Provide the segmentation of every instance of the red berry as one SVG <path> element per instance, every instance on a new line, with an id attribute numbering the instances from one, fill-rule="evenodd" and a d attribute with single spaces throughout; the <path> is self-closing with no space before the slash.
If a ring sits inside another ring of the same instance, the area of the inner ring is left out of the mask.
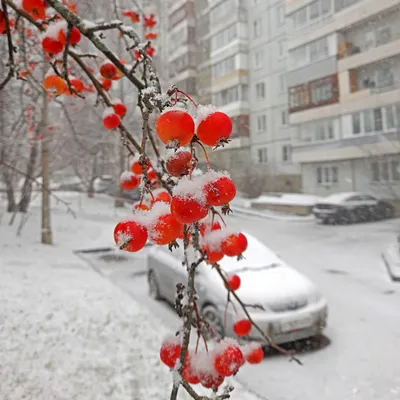
<path id="1" fill-rule="evenodd" d="M 80 79 L 76 78 L 71 78 L 73 79 L 70 79 L 71 86 L 75 89 L 75 91 L 79 93 L 83 91 L 84 89 L 84 85 L 82 81 Z"/>
<path id="2" fill-rule="evenodd" d="M 160 349 L 160 358 L 162 362 L 166 365 L 171 368 L 174 368 L 176 362 L 180 355 L 181 347 L 179 340 L 179 339 L 174 337 L 166 340 L 162 343 L 162 345 Z"/>
<path id="3" fill-rule="evenodd" d="M 233 329 L 237 336 L 243 337 L 241 336 L 246 336 L 250 333 L 252 326 L 250 320 L 246 319 L 242 319 L 237 321 L 233 324 Z"/>
<path id="4" fill-rule="evenodd" d="M 101 76 L 99 79 L 100 84 L 101 84 L 105 91 L 107 91 L 111 88 L 112 84 L 112 80 L 107 79 Z"/>
<path id="5" fill-rule="evenodd" d="M 125 221 L 117 224 L 114 230 L 114 238 L 115 242 L 119 247 L 124 246 L 123 250 L 130 252 L 136 252 L 142 249 L 145 245 L 147 241 L 148 236 L 147 231 L 143 226 L 134 221 Z"/>
<path id="6" fill-rule="evenodd" d="M 264 353 L 262 348 L 259 344 L 254 342 L 244 346 L 242 350 L 244 355 L 247 362 L 251 364 L 257 364 L 261 363 L 264 357 Z"/>
<path id="7" fill-rule="evenodd" d="M 176 110 L 173 110 L 162 113 L 158 118 L 156 122 L 156 132 L 163 143 L 167 145 L 170 142 L 175 142 L 179 146 L 184 146 L 190 143 L 194 135 L 195 125 L 193 118 L 185 111 Z"/>
<path id="8" fill-rule="evenodd" d="M 160 202 L 170 203 L 172 198 L 169 193 L 165 190 L 156 189 L 159 190 L 160 190 L 154 197 L 153 203 Z"/>
<path id="9" fill-rule="evenodd" d="M 132 171 L 133 172 L 138 175 L 139 175 L 143 174 L 143 170 L 142 165 L 138 162 L 140 161 L 135 161 L 132 165 L 131 167 Z M 147 158 L 146 160 L 146 170 L 148 171 L 150 168 L 150 162 Z"/>
<path id="10" fill-rule="evenodd" d="M 208 207 L 200 202 L 199 200 L 194 197 L 184 196 L 173 196 L 171 203 L 171 212 L 175 217 L 177 221 L 183 224 L 189 224 L 200 220 L 207 216 L 208 212 Z"/>
<path id="11" fill-rule="evenodd" d="M 224 346 L 224 348 L 219 351 L 217 349 L 217 354 L 214 360 L 214 366 L 218 374 L 222 376 L 227 377 L 232 375 L 238 371 L 240 367 L 244 364 L 245 360 L 241 350 L 240 350 L 239 346 L 233 344 L 233 345 Z"/>
<path id="12" fill-rule="evenodd" d="M 239 276 L 238 275 L 234 275 L 228 278 L 228 285 L 231 290 L 234 291 L 238 290 L 240 286 L 241 282 L 241 280 Z"/>
<path id="13" fill-rule="evenodd" d="M 133 190 L 137 188 L 139 184 L 139 180 L 133 173 L 126 171 L 125 172 L 121 174 L 120 180 L 120 184 L 123 189 L 126 190 Z"/>
<path id="14" fill-rule="evenodd" d="M 140 202 L 136 202 L 135 204 L 134 202 L 133 208 L 133 212 L 140 211 L 147 211 L 151 209 L 146 205 Z"/>
<path id="15" fill-rule="evenodd" d="M 22 3 L 22 8 L 28 13 L 35 19 L 46 19 L 46 6 L 44 2 L 44 0 L 23 0 Z"/>
<path id="16" fill-rule="evenodd" d="M 198 374 L 199 380 L 202 386 L 209 389 L 216 389 L 223 383 L 224 379 L 224 377 L 215 372 L 216 373 L 214 373 L 207 371 L 203 371 Z"/>
<path id="17" fill-rule="evenodd" d="M 200 122 L 197 128 L 197 135 L 200 141 L 209 146 L 217 146 L 219 141 L 223 140 L 227 140 L 231 135 L 232 131 L 232 122 L 230 118 L 226 114 L 217 111 L 210 114 L 204 119 Z"/>
<path id="18" fill-rule="evenodd" d="M 42 42 L 42 46 L 44 51 L 50 54 L 57 54 L 63 51 L 64 47 L 64 45 L 60 42 L 59 41 L 47 36 L 43 38 Z"/>
<path id="19" fill-rule="evenodd" d="M 219 222 L 218 221 L 214 221 L 212 224 L 208 222 L 202 222 L 200 225 L 200 232 L 201 236 L 203 236 L 208 232 L 209 232 L 222 229 L 221 228 L 221 226 Z"/>
<path id="20" fill-rule="evenodd" d="M 192 163 L 192 154 L 188 151 L 178 151 L 168 158 L 166 162 L 166 168 L 169 174 L 175 177 L 180 177 L 188 174 L 190 171 Z"/>
<path id="21" fill-rule="evenodd" d="M 48 91 L 55 94 L 57 96 L 62 94 L 66 92 L 68 89 L 67 83 L 60 77 L 55 75 L 48 75 L 45 79 L 44 78 L 43 87 Z"/>
<path id="22" fill-rule="evenodd" d="M 103 124 L 104 128 L 111 130 L 117 128 L 120 124 L 120 118 L 116 113 L 115 115 L 114 111 L 112 107 L 106 109 L 103 115 Z"/>
<path id="23" fill-rule="evenodd" d="M 200 380 L 195 372 L 193 367 L 192 366 L 192 357 L 191 355 L 187 353 L 184 364 L 182 375 L 183 380 L 191 384 L 196 384 L 200 383 Z"/>
<path id="24" fill-rule="evenodd" d="M 222 176 L 212 181 L 207 183 L 204 188 L 206 199 L 209 205 L 216 206 L 221 206 L 227 204 L 235 198 L 236 192 L 236 188 L 233 182 L 228 176 Z"/>
<path id="25" fill-rule="evenodd" d="M 206 263 L 210 264 L 214 264 L 220 261 L 224 256 L 224 254 L 220 251 L 214 251 L 209 248 L 210 247 L 204 246 L 202 248 L 203 252 L 207 254 L 207 256 Z"/>
<path id="26" fill-rule="evenodd" d="M 221 248 L 224 254 L 230 257 L 239 256 L 247 249 L 248 243 L 247 239 L 245 235 L 241 233 L 237 234 L 234 234 L 230 235 L 222 241 L 221 246 Z"/>
<path id="27" fill-rule="evenodd" d="M 152 169 L 150 169 L 147 174 L 148 177 L 151 182 L 153 182 L 157 180 L 157 176 L 156 172 Z"/>
<path id="28" fill-rule="evenodd" d="M 79 43 L 81 39 L 81 34 L 79 30 L 79 29 L 74 26 L 71 31 L 70 38 L 70 43 L 71 45 L 75 45 Z M 67 40 L 67 36 L 63 29 L 59 30 L 58 39 L 64 46 L 66 44 Z"/>
<path id="29" fill-rule="evenodd" d="M 153 242 L 159 245 L 164 245 L 168 244 L 172 242 L 178 238 L 183 228 L 181 224 L 177 222 L 173 215 L 169 214 L 160 216 L 152 227 L 150 231 L 150 237 Z"/>
<path id="30" fill-rule="evenodd" d="M 117 103 L 113 105 L 114 110 L 117 115 L 122 119 L 125 115 L 127 111 L 127 110 L 126 106 L 122 103 Z"/>
<path id="31" fill-rule="evenodd" d="M 112 79 L 117 73 L 117 67 L 112 63 L 107 61 L 103 63 L 100 68 L 100 73 L 104 78 L 108 79 Z"/>

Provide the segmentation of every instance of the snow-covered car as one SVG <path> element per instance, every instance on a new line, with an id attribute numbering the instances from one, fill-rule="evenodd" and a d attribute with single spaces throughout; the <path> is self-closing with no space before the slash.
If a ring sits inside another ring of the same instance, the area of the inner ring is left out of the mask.
<path id="1" fill-rule="evenodd" d="M 247 307 L 253 319 L 263 331 L 271 337 L 274 343 L 278 344 L 310 337 L 320 334 L 326 325 L 327 317 L 327 302 L 311 281 L 294 269 L 286 264 L 274 253 L 254 237 L 245 233 L 248 240 L 248 247 L 241 261 L 226 257 L 220 262 L 221 268 L 227 274 L 237 274 L 241 280 L 241 284 L 236 293 L 246 305 L 258 305 L 262 307 Z M 237 315 L 233 306 L 229 305 L 225 316 L 227 297 L 227 291 L 221 278 L 216 271 L 209 265 L 202 263 L 197 268 L 196 289 L 199 296 L 198 307 L 203 317 L 212 327 L 215 334 L 221 337 L 226 336 L 235 336 L 232 327 Z M 180 242 L 180 247 L 170 252 L 167 247 L 155 246 L 149 251 L 147 262 L 147 272 L 150 296 L 157 300 L 165 300 L 171 304 L 175 304 L 176 284 L 180 282 L 186 283 L 186 269 L 182 266 L 183 254 L 183 246 Z M 262 337 L 258 331 L 253 328 L 248 338 L 252 340 L 263 341 Z M 240 305 L 235 304 L 236 309 L 240 312 Z"/>
<path id="2" fill-rule="evenodd" d="M 393 217 L 395 213 L 395 209 L 389 202 L 381 200 L 376 197 L 369 194 L 354 192 L 346 192 L 331 195 L 318 202 L 314 207 L 312 211 L 316 218 L 324 223 L 332 222 L 333 223 L 352 223 L 360 221 L 378 220 Z"/>

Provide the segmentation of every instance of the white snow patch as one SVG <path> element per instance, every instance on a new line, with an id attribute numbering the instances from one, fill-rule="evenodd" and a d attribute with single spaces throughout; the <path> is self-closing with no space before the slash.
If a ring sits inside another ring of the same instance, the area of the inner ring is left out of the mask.
<path id="1" fill-rule="evenodd" d="M 115 105 L 119 104 L 123 104 L 121 100 L 118 98 L 113 98 L 115 99 L 111 100 L 111 104 Z"/>
<path id="2" fill-rule="evenodd" d="M 114 115 L 112 114 L 116 115 L 115 111 L 113 107 L 108 107 L 104 110 L 103 115 L 103 119 L 107 117 L 107 116 Z"/>
<path id="3" fill-rule="evenodd" d="M 263 195 L 251 201 L 254 203 L 279 204 L 292 205 L 299 205 L 312 206 L 316 204 L 322 197 L 312 195 L 302 194 L 294 194 L 289 193 L 285 194 L 280 194 L 276 196 L 269 195 Z"/>
<path id="4" fill-rule="evenodd" d="M 223 177 L 231 178 L 228 172 L 226 171 L 220 171 L 210 170 L 208 171 L 202 175 L 202 179 L 203 183 L 204 186 L 212 182 L 214 182 Z"/>
<path id="5" fill-rule="evenodd" d="M 82 23 L 84 29 L 92 29 L 96 27 L 97 25 L 97 24 L 91 21 L 87 20 L 84 20 L 80 23 Z"/>
<path id="6" fill-rule="evenodd" d="M 241 350 L 245 358 L 247 358 L 252 352 L 261 348 L 262 348 L 260 344 L 256 342 L 251 342 L 247 343 L 243 344 L 245 345 L 241 345 Z"/>
<path id="7" fill-rule="evenodd" d="M 241 232 L 236 229 L 231 227 L 224 227 L 223 229 L 215 230 L 212 231 L 207 233 L 201 240 L 202 244 L 206 246 L 212 251 L 220 251 L 222 242 L 228 237 L 232 235 L 236 235 L 240 233 Z"/>
<path id="8" fill-rule="evenodd" d="M 206 200 L 203 191 L 204 184 L 202 179 L 195 177 L 192 180 L 185 176 L 183 177 L 173 189 L 173 195 L 179 197 L 184 198 L 188 198 L 197 200 L 202 205 L 206 204 Z"/>
<path id="9" fill-rule="evenodd" d="M 162 115 L 168 112 L 175 111 L 179 111 L 187 113 L 187 112 L 184 108 L 177 105 L 169 107 L 167 107 L 164 109 L 160 115 Z"/>
<path id="10" fill-rule="evenodd" d="M 43 34 L 43 37 L 49 37 L 54 40 L 59 40 L 59 34 L 62 29 L 65 33 L 66 31 L 68 26 L 67 21 L 63 19 L 63 20 L 57 22 L 50 25 L 49 26 Z"/>
<path id="11" fill-rule="evenodd" d="M 142 94 L 144 95 L 145 94 L 150 94 L 154 93 L 154 87 L 150 86 L 142 90 Z"/>
<path id="12" fill-rule="evenodd" d="M 131 180 L 135 175 L 132 172 L 128 171 L 123 171 L 120 177 L 120 181 L 122 182 L 126 182 Z"/>
<path id="13" fill-rule="evenodd" d="M 209 105 L 200 105 L 198 106 L 196 115 L 195 120 L 196 127 L 205 119 L 209 116 L 216 112 L 217 112 L 217 110 L 215 106 L 211 104 Z"/>

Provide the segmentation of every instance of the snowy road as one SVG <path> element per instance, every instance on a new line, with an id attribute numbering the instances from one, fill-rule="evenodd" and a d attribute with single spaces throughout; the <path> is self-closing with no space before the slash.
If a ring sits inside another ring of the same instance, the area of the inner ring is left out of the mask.
<path id="1" fill-rule="evenodd" d="M 331 343 L 320 350 L 302 353 L 300 357 L 305 366 L 289 363 L 284 356 L 268 355 L 262 365 L 255 368 L 244 368 L 238 375 L 238 379 L 264 398 L 274 400 L 335 400 L 339 399 L 382 400 L 400 400 L 400 360 L 398 356 L 400 347 L 400 284 L 390 282 L 379 254 L 393 239 L 397 231 L 399 220 L 344 226 L 324 226 L 306 222 L 261 221 L 256 219 L 236 217 L 231 220 L 243 230 L 253 234 L 282 256 L 283 259 L 313 280 L 328 300 L 329 306 L 329 324 L 325 333 Z M 165 321 L 172 328 L 176 327 L 176 318 L 173 310 L 165 304 L 152 301 L 148 296 L 145 276 L 139 275 L 132 277 L 126 268 L 116 269 L 110 279 L 124 288 L 136 299 Z M 138 271 L 142 270 L 145 260 L 137 260 L 136 265 Z"/>

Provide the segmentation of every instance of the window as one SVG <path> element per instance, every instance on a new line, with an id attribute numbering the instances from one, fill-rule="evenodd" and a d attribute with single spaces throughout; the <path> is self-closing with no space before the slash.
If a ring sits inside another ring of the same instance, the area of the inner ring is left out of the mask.
<path id="1" fill-rule="evenodd" d="M 331 10 L 331 4 L 332 0 L 321 0 L 321 15 L 324 15 L 330 12 Z"/>
<path id="2" fill-rule="evenodd" d="M 390 160 L 375 161 L 371 163 L 371 175 L 372 181 L 377 182 L 381 182 L 400 181 L 400 159 L 393 159 Z"/>
<path id="3" fill-rule="evenodd" d="M 280 76 L 280 90 L 282 93 L 286 92 L 286 82 L 285 75 L 283 74 L 281 75 Z"/>
<path id="4" fill-rule="evenodd" d="M 372 132 L 373 130 L 373 125 L 372 110 L 364 110 L 363 113 L 364 128 L 365 132 Z"/>
<path id="5" fill-rule="evenodd" d="M 254 69 L 261 68 L 263 64 L 263 58 L 264 54 L 262 49 L 259 49 L 255 51 L 254 56 Z"/>
<path id="6" fill-rule="evenodd" d="M 256 87 L 256 98 L 259 100 L 265 99 L 265 83 L 263 82 L 259 82 L 261 83 L 257 83 L 255 87 Z"/>
<path id="7" fill-rule="evenodd" d="M 237 27 L 236 23 L 235 23 L 213 35 L 211 39 L 211 47 L 212 51 L 214 51 L 218 49 L 227 45 L 237 38 Z"/>
<path id="8" fill-rule="evenodd" d="M 232 12 L 233 8 L 234 10 L 236 5 L 234 0 L 224 0 L 221 2 L 213 8 L 211 10 L 209 16 L 210 14 L 210 21 L 211 23 L 215 23 L 222 20 L 228 15 Z"/>
<path id="9" fill-rule="evenodd" d="M 247 85 L 242 85 L 240 86 L 234 86 L 213 94 L 213 102 L 218 107 L 222 106 L 241 100 L 247 100 Z"/>
<path id="10" fill-rule="evenodd" d="M 281 58 L 285 56 L 286 54 L 286 40 L 282 40 L 278 42 L 278 56 Z"/>
<path id="11" fill-rule="evenodd" d="M 318 141 L 330 140 L 334 138 L 333 121 L 331 120 L 323 120 L 317 122 L 313 125 L 315 136 L 315 140 Z"/>
<path id="12" fill-rule="evenodd" d="M 287 111 L 285 110 L 286 111 L 282 111 L 281 114 L 281 124 L 283 125 L 287 125 Z"/>
<path id="13" fill-rule="evenodd" d="M 258 163 L 262 164 L 266 164 L 268 161 L 268 149 L 266 148 L 259 148 L 257 152 L 258 159 Z"/>
<path id="14" fill-rule="evenodd" d="M 264 115 L 259 115 L 261 116 L 257 116 L 257 130 L 258 132 L 262 132 L 266 130 L 266 116 Z"/>
<path id="15" fill-rule="evenodd" d="M 374 124 L 375 131 L 380 132 L 378 131 L 382 131 L 383 127 L 382 120 L 382 113 L 380 108 L 377 108 L 373 110 Z"/>
<path id="16" fill-rule="evenodd" d="M 212 66 L 212 75 L 213 79 L 217 79 L 218 78 L 229 74 L 233 72 L 236 68 L 236 56 L 234 55 L 232 56 L 227 58 L 217 63 Z"/>
<path id="17" fill-rule="evenodd" d="M 306 25 L 307 19 L 307 8 L 305 7 L 295 12 L 293 16 L 294 21 L 294 25 L 295 29 L 299 29 L 305 25 Z"/>
<path id="18" fill-rule="evenodd" d="M 320 166 L 322 167 L 317 167 L 316 172 L 317 180 L 317 184 L 322 185 L 331 185 L 334 183 L 338 183 L 338 167 L 336 166 Z"/>
<path id="19" fill-rule="evenodd" d="M 291 154 L 292 150 L 290 145 L 285 145 L 283 146 L 282 147 L 282 158 L 283 162 L 290 162 L 291 160 Z"/>
<path id="20" fill-rule="evenodd" d="M 253 37 L 256 38 L 262 35 L 262 19 L 260 18 L 253 21 Z"/>
<path id="21" fill-rule="evenodd" d="M 277 26 L 280 26 L 284 24 L 285 20 L 285 14 L 284 7 L 282 6 L 278 6 L 276 9 Z"/>
<path id="22" fill-rule="evenodd" d="M 318 0 L 316 1 L 315 1 L 309 5 L 309 14 L 310 20 L 314 20 L 317 19 L 320 15 L 320 3 Z"/>
<path id="23" fill-rule="evenodd" d="M 311 99 L 312 103 L 317 104 L 326 102 L 333 98 L 333 90 L 332 83 L 327 81 L 316 81 L 318 82 L 313 82 L 311 85 Z"/>
<path id="24" fill-rule="evenodd" d="M 386 123 L 386 129 L 391 130 L 389 129 L 394 129 L 396 126 L 395 115 L 395 111 L 393 107 L 391 106 L 389 106 L 384 108 L 384 111 Z"/>
<path id="25" fill-rule="evenodd" d="M 327 57 L 329 53 L 328 42 L 326 37 L 324 37 L 309 44 L 310 54 L 310 61 L 313 62 L 320 60 Z"/>

